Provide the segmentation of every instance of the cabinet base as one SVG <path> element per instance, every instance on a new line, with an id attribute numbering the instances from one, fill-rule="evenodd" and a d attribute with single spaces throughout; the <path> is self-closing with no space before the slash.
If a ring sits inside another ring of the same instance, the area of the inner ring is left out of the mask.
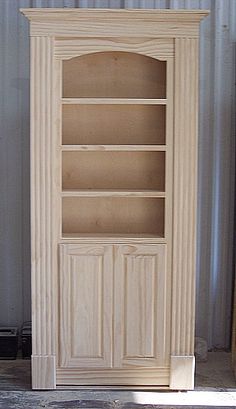
<path id="1" fill-rule="evenodd" d="M 75 386 L 91 386 L 89 387 L 99 386 L 100 388 L 104 387 L 137 387 L 141 389 L 146 386 L 169 388 L 169 375 L 170 371 L 169 367 L 164 368 L 144 368 L 128 369 L 124 368 L 120 369 L 83 370 L 76 368 L 57 368 L 57 385 L 74 387 Z"/>
<path id="2" fill-rule="evenodd" d="M 96 371 L 87 373 L 87 371 L 81 371 L 70 369 L 63 369 L 61 368 L 56 371 L 56 361 L 55 356 L 32 356 L 32 389 L 50 390 L 62 387 L 73 388 L 80 387 L 84 388 L 96 385 L 97 388 L 103 387 L 112 388 L 116 387 L 121 388 L 133 387 L 139 389 L 145 387 L 150 388 L 180 390 L 190 390 L 194 389 L 194 380 L 195 356 L 171 356 L 170 379 L 169 376 L 169 370 L 164 368 L 157 370 L 143 369 L 136 372 L 136 376 L 130 371 Z"/>
<path id="3" fill-rule="evenodd" d="M 32 373 L 32 389 L 47 389 L 51 390 L 52 389 L 56 389 L 56 361 L 55 356 L 37 356 L 33 355 L 31 359 Z"/>

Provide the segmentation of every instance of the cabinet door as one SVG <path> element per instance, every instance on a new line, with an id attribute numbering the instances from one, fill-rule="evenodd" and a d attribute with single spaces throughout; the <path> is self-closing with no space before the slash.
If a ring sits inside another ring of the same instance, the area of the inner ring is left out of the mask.
<path id="1" fill-rule="evenodd" d="M 165 330 L 168 328 L 167 303 L 166 249 L 166 245 L 121 245 L 115 247 L 115 282 L 114 286 L 115 292 L 114 309 L 114 367 L 118 368 L 125 367 L 152 367 L 165 366 L 167 352 L 169 340 Z"/>
<path id="2" fill-rule="evenodd" d="M 94 245 L 63 244 L 59 246 L 60 248 L 60 290 L 59 294 L 60 314 L 60 334 L 59 351 L 60 359 L 59 366 L 66 368 L 109 368 L 112 364 L 112 290 L 113 286 L 112 281 L 113 272 L 112 257 L 112 246 Z"/>

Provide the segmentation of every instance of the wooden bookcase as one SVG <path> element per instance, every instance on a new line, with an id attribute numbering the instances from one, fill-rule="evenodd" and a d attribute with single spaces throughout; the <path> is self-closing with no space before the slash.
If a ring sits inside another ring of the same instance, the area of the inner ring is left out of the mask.
<path id="1" fill-rule="evenodd" d="M 31 22 L 31 201 L 33 341 L 32 362 L 32 385 L 34 389 L 50 389 L 63 386 L 84 387 L 93 385 L 110 387 L 192 389 L 194 372 L 194 296 L 196 208 L 198 36 L 200 19 L 207 15 L 207 11 L 59 9 L 22 9 Z"/>

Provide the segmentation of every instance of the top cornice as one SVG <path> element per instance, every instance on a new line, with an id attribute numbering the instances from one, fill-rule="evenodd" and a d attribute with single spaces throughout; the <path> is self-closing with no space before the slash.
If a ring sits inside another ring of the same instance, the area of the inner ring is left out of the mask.
<path id="1" fill-rule="evenodd" d="M 109 36 L 116 37 L 126 36 L 131 37 L 167 37 L 171 38 L 180 37 L 198 37 L 199 21 L 210 13 L 208 10 L 187 10 L 153 9 L 106 9 L 54 8 L 29 8 L 20 10 L 30 21 L 30 36 L 79 37 L 105 37 Z"/>
<path id="2" fill-rule="evenodd" d="M 165 9 L 100 9 L 88 8 L 90 9 L 80 8 L 23 8 L 19 10 L 31 21 L 39 22 L 60 20 L 67 21 L 75 21 L 83 19 L 93 18 L 95 17 L 99 19 L 106 18 L 110 15 L 113 19 L 130 18 L 137 20 L 157 22 L 170 21 L 191 21 L 195 22 L 200 20 L 208 15 L 210 11 L 201 9 L 193 10 L 185 9 L 181 10 Z"/>

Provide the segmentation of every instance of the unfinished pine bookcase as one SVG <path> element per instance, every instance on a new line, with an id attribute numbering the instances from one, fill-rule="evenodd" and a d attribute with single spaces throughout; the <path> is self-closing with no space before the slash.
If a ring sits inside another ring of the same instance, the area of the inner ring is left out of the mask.
<path id="1" fill-rule="evenodd" d="M 32 357 L 32 389 L 53 389 L 57 387 L 103 387 L 192 389 L 194 385 L 194 331 L 197 135 L 198 87 L 198 49 L 199 23 L 208 11 L 69 9 L 22 9 L 23 14 L 30 20 L 31 50 L 31 209 L 33 346 Z"/>

